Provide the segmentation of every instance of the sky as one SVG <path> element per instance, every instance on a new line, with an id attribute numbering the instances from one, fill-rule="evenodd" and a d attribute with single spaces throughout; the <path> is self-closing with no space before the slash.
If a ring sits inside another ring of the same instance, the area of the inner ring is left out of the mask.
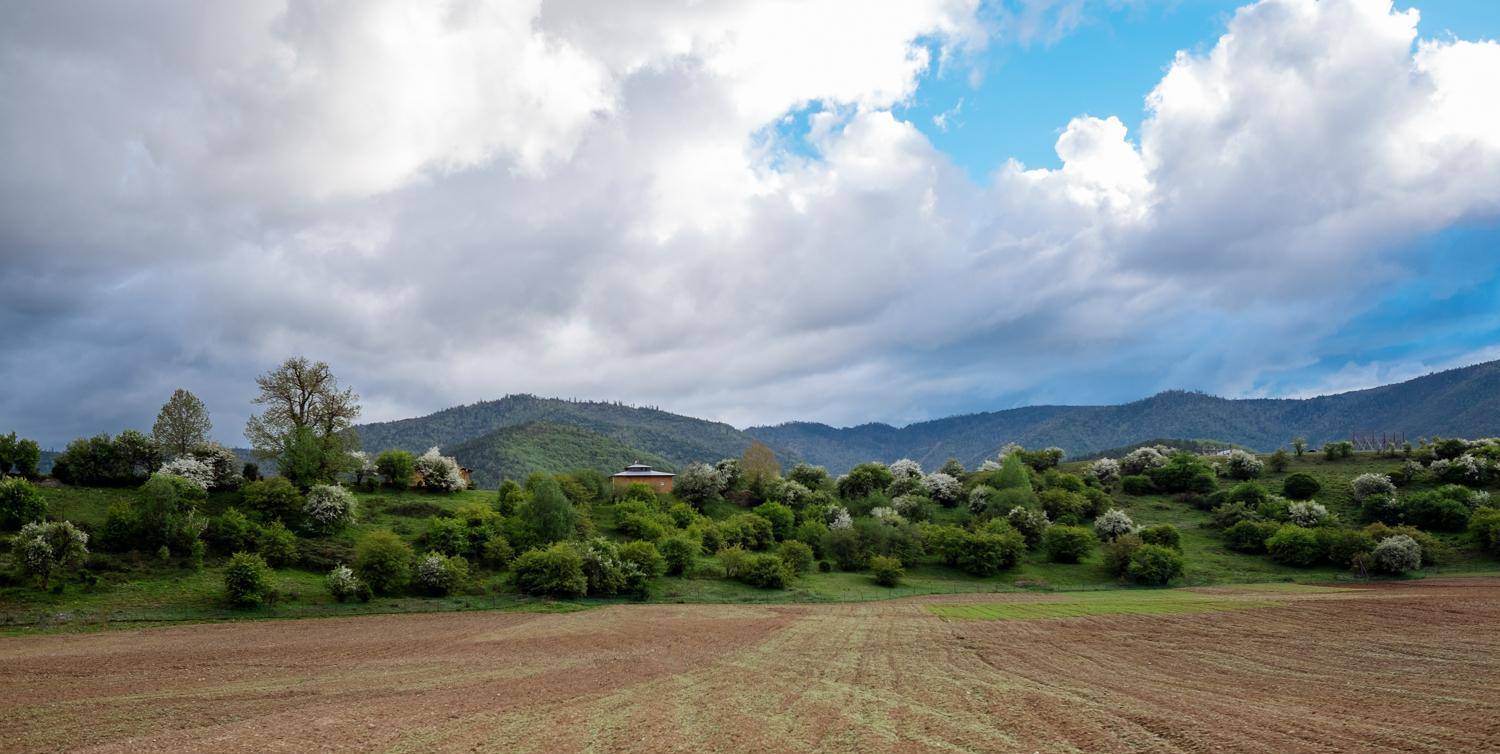
<path id="1" fill-rule="evenodd" d="M 900 0 L 537 2 L 6 2 L 0 54 L 0 426 L 58 448 L 74 437 L 149 426 L 173 388 L 189 388 L 208 404 L 217 440 L 240 446 L 257 376 L 292 354 L 323 360 L 361 395 L 365 421 L 396 419 L 517 392 L 644 404 L 742 426 L 797 420 L 898 423 L 1038 403 L 1117 403 L 1176 388 L 1242 396 L 1305 396 L 1365 387 L 1500 357 L 1500 19 L 1492 0 Z"/>

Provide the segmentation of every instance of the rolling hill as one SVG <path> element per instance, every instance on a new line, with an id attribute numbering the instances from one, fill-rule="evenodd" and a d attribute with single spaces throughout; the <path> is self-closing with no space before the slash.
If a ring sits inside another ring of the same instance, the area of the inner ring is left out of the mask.
<path id="1" fill-rule="evenodd" d="M 448 409 L 423 417 L 361 426 L 359 430 L 366 449 L 399 447 L 418 452 L 437 444 L 471 467 L 508 475 L 510 468 L 541 468 L 556 472 L 598 461 L 604 471 L 626 457 L 674 466 L 738 455 L 756 438 L 773 448 L 784 464 L 804 459 L 840 474 L 858 462 L 911 457 L 930 467 L 954 456 L 970 467 L 993 455 L 1008 441 L 1030 446 L 1059 446 L 1074 458 L 1157 438 L 1206 438 L 1269 452 L 1300 434 L 1314 446 L 1360 431 L 1403 433 L 1407 436 L 1500 436 L 1500 360 L 1442 372 L 1378 388 L 1303 399 L 1227 399 L 1194 392 L 1168 391 L 1138 401 L 1114 406 L 1036 406 L 956 416 L 899 427 L 878 423 L 842 428 L 817 423 L 797 422 L 739 430 L 727 424 L 616 403 L 567 401 L 520 395 Z M 581 430 L 588 434 L 562 433 L 563 427 Z M 537 424 L 527 431 L 498 431 Z M 565 459 L 572 465 L 548 466 Z"/>
<path id="2" fill-rule="evenodd" d="M 630 447 L 613 439 L 582 428 L 545 422 L 535 422 L 521 425 L 504 427 L 452 446 L 446 450 L 464 465 L 472 469 L 475 483 L 483 487 L 495 487 L 505 477 L 519 480 L 536 471 L 553 472 L 578 469 L 617 470 L 633 462 L 643 462 L 664 470 L 675 470 L 675 464 L 653 453 Z"/>

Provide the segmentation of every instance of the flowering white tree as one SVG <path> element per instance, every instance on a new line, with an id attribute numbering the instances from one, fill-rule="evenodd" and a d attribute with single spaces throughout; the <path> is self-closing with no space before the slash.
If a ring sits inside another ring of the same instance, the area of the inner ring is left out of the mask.
<path id="1" fill-rule="evenodd" d="M 975 515 L 979 515 L 985 512 L 988 508 L 996 493 L 994 489 L 987 485 L 979 485 L 971 489 L 968 500 L 968 507 L 971 514 Z"/>
<path id="2" fill-rule="evenodd" d="M 1240 449 L 1232 449 L 1225 455 L 1225 468 L 1228 476 L 1233 479 L 1246 480 L 1258 477 L 1264 469 L 1264 463 L 1253 454 Z"/>
<path id="3" fill-rule="evenodd" d="M 1094 530 L 1099 539 L 1106 541 L 1112 541 L 1123 535 L 1131 533 L 1135 528 L 1132 519 L 1122 510 L 1111 508 L 1097 518 L 1094 525 Z"/>
<path id="4" fill-rule="evenodd" d="M 79 569 L 87 555 L 88 534 L 75 527 L 70 521 L 55 522 L 31 522 L 24 525 L 12 542 L 12 551 L 16 562 L 23 572 L 35 578 L 44 590 L 48 587 L 53 577 L 63 571 Z"/>
<path id="5" fill-rule="evenodd" d="M 441 455 L 438 447 L 432 447 L 415 461 L 414 470 L 421 478 L 421 488 L 443 492 L 454 492 L 464 489 L 466 485 L 460 472 L 460 468 L 455 458 Z"/>
<path id="6" fill-rule="evenodd" d="M 812 493 L 807 487 L 791 479 L 781 480 L 775 494 L 783 504 L 793 508 L 799 508 L 807 504 L 811 497 Z"/>
<path id="7" fill-rule="evenodd" d="M 356 510 L 356 502 L 352 494 L 342 487 L 333 485 L 315 485 L 308 492 L 304 502 L 303 511 L 309 521 L 317 530 L 326 533 L 335 531 L 353 522 Z"/>
<path id="8" fill-rule="evenodd" d="M 1164 466 L 1167 462 L 1166 456 L 1161 451 L 1154 447 L 1142 447 L 1131 452 L 1119 460 L 1120 472 L 1125 475 L 1136 475 L 1141 474 L 1150 469 Z"/>
<path id="9" fill-rule="evenodd" d="M 1001 464 L 993 459 L 987 459 L 980 464 L 978 471 L 981 473 L 989 473 L 997 471 L 1001 468 Z"/>
<path id="10" fill-rule="evenodd" d="M 339 564 L 329 572 L 325 580 L 329 591 L 336 601 L 344 602 L 350 599 L 368 599 L 369 589 L 348 565 Z"/>
<path id="11" fill-rule="evenodd" d="M 214 472 L 212 468 L 192 455 L 182 455 L 162 465 L 157 473 L 179 477 L 206 491 L 211 487 L 214 481 Z"/>
<path id="12" fill-rule="evenodd" d="M 904 523 L 905 519 L 893 508 L 884 506 L 879 506 L 872 509 L 870 513 L 871 517 L 882 523 L 893 525 Z"/>
<path id="13" fill-rule="evenodd" d="M 1372 554 L 1372 560 L 1376 569 L 1385 573 L 1398 574 L 1419 569 L 1421 565 L 1421 546 L 1411 537 L 1403 533 L 1385 538 L 1377 544 Z"/>
<path id="14" fill-rule="evenodd" d="M 1106 487 L 1118 480 L 1121 475 L 1121 465 L 1117 460 L 1109 458 L 1102 458 L 1093 462 L 1089 468 L 1090 475 L 1102 485 Z"/>
<path id="15" fill-rule="evenodd" d="M 827 524 L 830 529 L 847 529 L 852 528 L 853 524 L 852 517 L 846 508 L 839 506 L 828 509 L 826 520 Z"/>
<path id="16" fill-rule="evenodd" d="M 1300 526 L 1311 528 L 1320 525 L 1328 519 L 1329 514 L 1325 506 L 1319 503 L 1298 501 L 1287 505 L 1288 517 L 1291 522 Z"/>
<path id="17" fill-rule="evenodd" d="M 893 479 L 898 481 L 903 480 L 919 479 L 924 475 L 920 464 L 912 459 L 903 458 L 896 461 L 889 466 Z"/>
<path id="18" fill-rule="evenodd" d="M 923 488 L 931 499 L 945 507 L 951 507 L 957 503 L 962 493 L 962 483 L 952 476 L 942 472 L 934 472 L 923 477 L 921 483 Z"/>
<path id="19" fill-rule="evenodd" d="M 1356 501 L 1362 501 L 1374 495 L 1395 495 L 1396 487 L 1389 475 L 1374 473 L 1366 473 L 1355 477 L 1351 482 L 1351 488 Z"/>
<path id="20" fill-rule="evenodd" d="M 677 477 L 674 484 L 674 492 L 684 500 L 700 508 L 706 503 L 719 495 L 725 484 L 724 474 L 719 469 L 704 463 L 691 463 Z"/>
<path id="21" fill-rule="evenodd" d="M 349 452 L 349 469 L 354 478 L 354 482 L 361 485 L 375 478 L 378 473 L 374 457 L 367 452 L 362 450 Z"/>

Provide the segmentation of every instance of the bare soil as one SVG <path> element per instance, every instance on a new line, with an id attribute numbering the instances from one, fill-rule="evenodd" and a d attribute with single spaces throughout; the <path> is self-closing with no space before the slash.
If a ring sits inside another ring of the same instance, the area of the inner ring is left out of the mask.
<path id="1" fill-rule="evenodd" d="M 1500 751 L 1500 578 L 1391 583 L 1340 592 L 1279 594 L 1219 587 L 1218 596 L 1266 601 L 1264 606 L 1215 612 L 1025 620 L 942 620 L 926 608 L 932 603 L 1042 599 L 1046 596 L 950 596 L 850 605 L 716 606 L 639 605 L 554 615 L 477 613 L 229 623 L 101 633 L 0 639 L 0 751 L 545 751 L 869 751 L 1166 752 Z"/>

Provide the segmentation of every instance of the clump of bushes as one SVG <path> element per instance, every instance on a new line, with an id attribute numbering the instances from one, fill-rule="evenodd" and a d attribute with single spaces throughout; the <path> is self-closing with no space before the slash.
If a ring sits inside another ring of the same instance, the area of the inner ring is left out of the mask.
<path id="1" fill-rule="evenodd" d="M 737 570 L 736 579 L 752 586 L 769 589 L 783 589 L 792 581 L 792 574 L 782 559 L 776 555 L 767 553 L 750 553 L 745 556 L 742 564 Z"/>
<path id="2" fill-rule="evenodd" d="M 777 551 L 778 555 L 794 575 L 801 575 L 807 573 L 812 569 L 815 558 L 812 548 L 804 542 L 793 540 L 788 540 L 780 544 Z"/>
<path id="3" fill-rule="evenodd" d="M 1182 555 L 1175 550 L 1160 545 L 1144 543 L 1134 549 L 1130 556 L 1126 574 L 1134 582 L 1147 585 L 1164 585 L 1183 574 L 1184 562 Z"/>
<path id="4" fill-rule="evenodd" d="M 1284 564 L 1305 567 L 1317 563 L 1323 556 L 1323 550 L 1316 534 L 1313 530 L 1293 524 L 1285 524 L 1278 529 L 1276 533 L 1266 540 L 1266 549 L 1274 561 Z"/>
<path id="5" fill-rule="evenodd" d="M 1288 498 L 1295 500 L 1309 500 L 1321 490 L 1321 484 L 1313 477 L 1306 473 L 1298 472 L 1287 476 L 1283 482 L 1283 494 Z"/>
<path id="6" fill-rule="evenodd" d="M 32 521 L 25 524 L 11 542 L 12 551 L 15 562 L 21 572 L 35 579 L 42 589 L 50 588 L 53 577 L 80 569 L 87 555 L 88 535 L 67 521 L 55 522 Z"/>
<path id="7" fill-rule="evenodd" d="M 1298 501 L 1290 503 L 1287 507 L 1287 517 L 1290 522 L 1299 526 L 1311 528 L 1321 525 L 1329 519 L 1329 514 L 1325 506 L 1314 502 Z"/>
<path id="8" fill-rule="evenodd" d="M 1225 459 L 1225 473 L 1229 478 L 1239 480 L 1248 480 L 1260 476 L 1264 468 L 1264 463 L 1253 454 L 1239 449 L 1234 449 L 1229 451 Z"/>
<path id="9" fill-rule="evenodd" d="M 1230 549 L 1239 552 L 1253 554 L 1266 553 L 1266 541 L 1280 529 L 1279 523 L 1268 521 L 1247 520 L 1239 521 L 1224 530 L 1224 538 L 1226 546 Z"/>
<path id="10" fill-rule="evenodd" d="M 414 555 L 411 547 L 393 532 L 381 530 L 369 533 L 359 540 L 355 549 L 355 571 L 369 586 L 375 594 L 387 595 L 399 593 L 410 581 L 412 563 Z"/>
<path id="11" fill-rule="evenodd" d="M 335 600 L 339 602 L 346 602 L 352 600 L 367 602 L 372 596 L 369 586 L 354 573 L 353 569 L 346 565 L 340 564 L 332 569 L 325 578 L 326 587 Z"/>
<path id="12" fill-rule="evenodd" d="M 1323 447 L 1323 452 L 1326 460 L 1333 461 L 1351 458 L 1355 449 L 1351 441 L 1335 441 L 1327 443 Z"/>
<path id="13" fill-rule="evenodd" d="M 1147 527 L 1140 530 L 1139 535 L 1143 543 L 1157 545 L 1181 552 L 1181 534 L 1177 528 L 1169 524 L 1160 524 Z"/>
<path id="14" fill-rule="evenodd" d="M 1044 547 L 1050 561 L 1062 563 L 1078 563 L 1093 550 L 1095 535 L 1084 527 L 1077 526 L 1057 525 L 1047 529 L 1044 536 Z"/>
<path id="15" fill-rule="evenodd" d="M 527 595 L 566 597 L 582 596 L 587 592 L 588 583 L 583 568 L 583 558 L 576 548 L 568 543 L 557 542 L 544 549 L 531 549 L 519 556 L 512 564 L 513 580 L 519 590 Z"/>
<path id="16" fill-rule="evenodd" d="M 1402 534 L 1386 538 L 1374 547 L 1371 560 L 1376 570 L 1388 574 L 1397 575 L 1419 569 L 1422 565 L 1421 547 L 1412 537 Z"/>
<path id="17" fill-rule="evenodd" d="M 681 534 L 668 537 L 659 542 L 659 550 L 665 562 L 665 572 L 670 575 L 679 576 L 689 572 L 697 558 L 702 552 L 701 539 L 685 534 Z"/>
<path id="18" fill-rule="evenodd" d="M 30 522 L 42 520 L 47 516 L 47 507 L 45 501 L 35 487 L 28 481 L 19 477 L 8 477 L 0 480 L 0 531 L 12 531 Z"/>
<path id="19" fill-rule="evenodd" d="M 466 485 L 457 462 L 453 457 L 442 455 L 437 447 L 433 447 L 415 460 L 413 466 L 413 472 L 422 488 L 430 491 L 450 493 L 465 489 Z"/>
<path id="20" fill-rule="evenodd" d="M 1389 475 L 1374 473 L 1365 473 L 1354 478 L 1351 482 L 1351 488 L 1354 499 L 1358 502 L 1362 502 L 1367 498 L 1373 495 L 1395 495 L 1396 487 Z"/>
<path id="21" fill-rule="evenodd" d="M 1134 529 L 1134 524 L 1128 514 L 1118 509 L 1112 508 L 1096 518 L 1094 525 L 1094 532 L 1100 540 L 1107 542 L 1112 541 L 1123 535 L 1131 533 Z"/>
<path id="22" fill-rule="evenodd" d="M 1476 512 L 1469 521 L 1469 534 L 1479 546 L 1494 555 L 1500 555 L 1500 510 L 1489 508 L 1484 508 Z"/>
<path id="23" fill-rule="evenodd" d="M 416 588 L 422 593 L 428 596 L 445 596 L 462 587 L 468 580 L 469 574 L 468 563 L 464 558 L 457 556 L 448 556 L 435 552 L 429 552 L 416 561 L 412 574 L 412 580 Z"/>
<path id="24" fill-rule="evenodd" d="M 224 582 L 226 597 L 230 604 L 239 607 L 254 607 L 268 602 L 273 593 L 271 582 L 271 570 L 263 559 L 257 554 L 240 552 L 232 556 L 224 572 Z"/>
<path id="25" fill-rule="evenodd" d="M 1005 518 L 1009 524 L 1024 537 L 1029 548 L 1034 548 L 1041 544 L 1045 535 L 1051 525 L 1047 512 L 1021 506 L 1016 506 L 1011 509 Z"/>
<path id="26" fill-rule="evenodd" d="M 904 575 L 904 571 L 901 561 L 895 558 L 883 556 L 876 556 L 871 559 L 870 566 L 875 582 L 879 585 L 889 587 L 896 587 Z"/>

